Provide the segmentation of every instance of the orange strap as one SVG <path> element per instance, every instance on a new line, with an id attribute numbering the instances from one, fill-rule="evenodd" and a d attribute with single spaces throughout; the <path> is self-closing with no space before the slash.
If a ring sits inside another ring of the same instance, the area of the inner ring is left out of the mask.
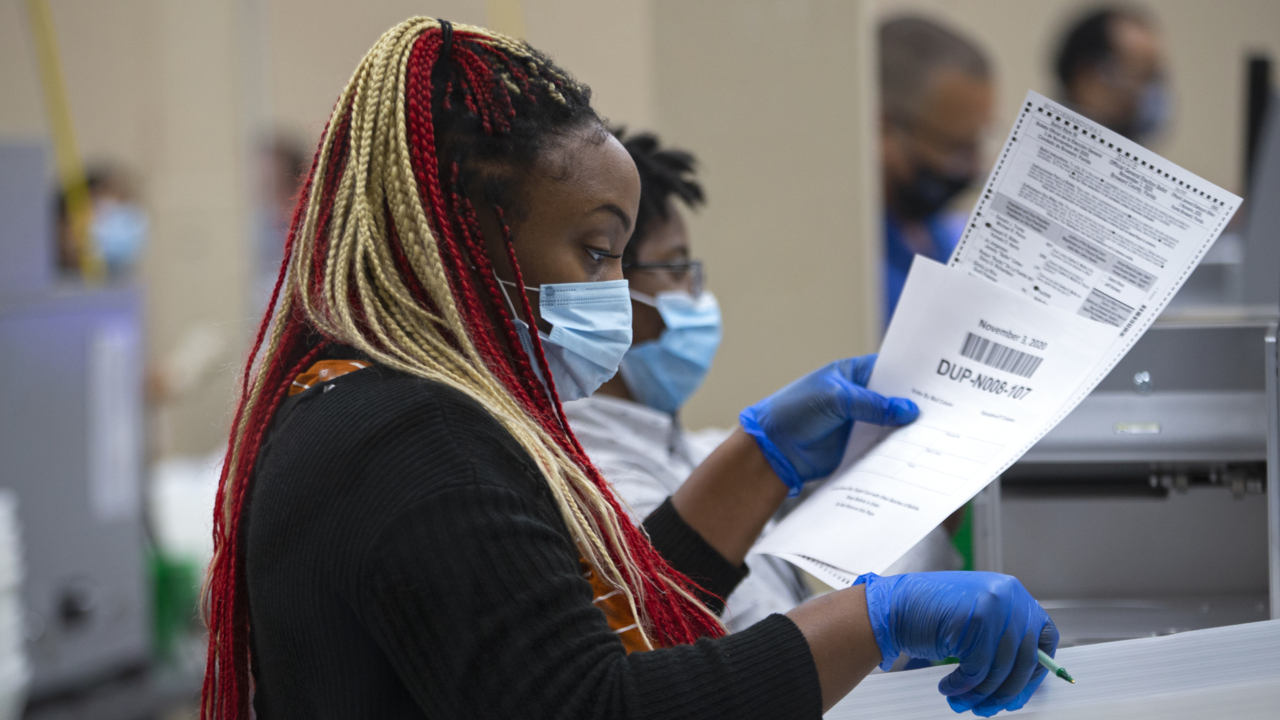
<path id="1" fill-rule="evenodd" d="M 365 362 L 349 360 L 322 360 L 315 363 L 308 369 L 295 378 L 288 392 L 289 397 L 305 391 L 317 383 L 331 380 L 351 372 L 369 367 L 369 363 Z"/>
<path id="2" fill-rule="evenodd" d="M 591 584 L 593 591 L 593 604 L 605 614 L 609 626 L 619 638 L 628 653 L 650 650 L 639 629 L 638 624 L 624 593 L 607 584 L 591 567 L 584 558 L 579 558 L 580 565 L 583 570 L 583 575 Z"/>

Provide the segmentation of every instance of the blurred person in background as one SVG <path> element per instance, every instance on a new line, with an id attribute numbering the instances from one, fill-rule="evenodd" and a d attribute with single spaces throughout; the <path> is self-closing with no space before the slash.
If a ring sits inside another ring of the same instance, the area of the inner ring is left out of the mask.
<path id="1" fill-rule="evenodd" d="M 1063 103 L 1090 119 L 1144 145 L 1151 143 L 1167 125 L 1170 107 L 1162 39 L 1150 16 L 1135 8 L 1119 7 L 1095 10 L 1078 21 L 1066 32 L 1056 58 L 1055 67 Z"/>
<path id="2" fill-rule="evenodd" d="M 618 372 L 591 397 L 563 404 L 576 437 L 639 524 L 652 514 L 729 435 L 729 429 L 686 430 L 679 421 L 678 411 L 703 383 L 723 335 L 718 300 L 704 287 L 702 262 L 692 259 L 688 231 L 679 206 L 693 210 L 705 202 L 702 188 L 694 177 L 695 157 L 686 151 L 662 147 L 656 135 L 643 133 L 627 136 L 624 130 L 615 130 L 639 171 L 641 195 L 632 237 L 622 253 L 622 265 L 632 300 L 632 345 L 623 358 Z M 783 560 L 756 554 L 745 561 L 751 572 L 726 600 L 725 621 L 731 631 L 742 630 L 774 613 L 785 613 L 800 604 L 810 593 L 795 571 Z"/>
<path id="3" fill-rule="evenodd" d="M 140 201 L 134 176 L 121 165 L 114 163 L 102 163 L 90 167 L 86 172 L 86 179 L 93 215 L 89 231 L 90 251 L 99 253 L 109 279 L 121 279 L 129 277 L 140 260 L 149 234 L 149 218 Z M 57 198 L 57 268 L 63 276 L 80 278 L 84 265 L 84 249 L 76 242 L 69 223 L 65 193 L 59 191 Z"/>
<path id="4" fill-rule="evenodd" d="M 284 257 L 284 249 L 292 213 L 308 167 L 309 158 L 301 143 L 289 135 L 278 133 L 260 146 L 258 156 L 258 180 L 260 191 L 256 209 L 255 226 L 255 274 L 254 303 L 256 308 L 264 308 L 268 302 Z"/>
<path id="5" fill-rule="evenodd" d="M 884 227 L 884 306 L 886 327 L 894 313 L 914 256 L 920 254 L 943 263 L 948 260 L 964 228 L 968 213 L 948 212 L 949 203 L 979 178 L 981 141 L 990 128 L 994 93 L 989 62 L 979 46 L 933 21 L 911 16 L 887 20 L 879 29 L 882 177 L 885 206 Z M 952 541 L 963 520 L 965 511 L 962 507 L 885 572 L 922 572 L 960 569 L 965 562 Z"/>
<path id="6" fill-rule="evenodd" d="M 981 141 L 990 127 L 994 93 L 988 59 L 975 44 L 935 22 L 917 17 L 901 17 L 884 22 L 879 31 L 882 178 L 885 207 L 885 246 L 884 305 L 886 326 L 892 317 L 914 255 L 922 255 L 946 263 L 960 237 L 967 215 L 946 212 L 949 203 L 979 178 Z"/>

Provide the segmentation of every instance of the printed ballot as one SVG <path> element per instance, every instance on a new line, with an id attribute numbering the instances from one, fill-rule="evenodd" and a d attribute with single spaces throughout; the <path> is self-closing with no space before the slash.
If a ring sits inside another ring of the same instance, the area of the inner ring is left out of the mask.
<path id="1" fill-rule="evenodd" d="M 1117 328 L 1036 302 L 983 279 L 917 256 L 868 387 L 883 394 L 912 398 L 921 408 L 919 420 L 893 432 L 873 425 L 856 424 L 840 470 L 764 539 L 760 550 L 780 556 L 833 585 L 847 585 L 862 572 L 883 570 L 1020 456 L 1054 420 L 1119 333 Z"/>
<path id="2" fill-rule="evenodd" d="M 1140 335 L 1182 284 L 1237 209 L 1241 200 L 1112 132 L 1088 121 L 1031 91 L 949 264 L 1050 305 L 1123 329 L 1122 334 Z"/>
<path id="3" fill-rule="evenodd" d="M 1080 402 L 1105 377 L 1170 300 L 1239 207 L 1240 199 L 1034 92 L 1029 94 L 948 266 L 916 257 L 868 387 L 882 394 L 912 398 L 922 409 L 918 421 L 895 430 L 856 424 L 839 469 L 757 545 L 756 551 L 781 557 L 834 586 L 848 585 L 861 573 L 883 571 L 948 516 L 1009 467 Z"/>

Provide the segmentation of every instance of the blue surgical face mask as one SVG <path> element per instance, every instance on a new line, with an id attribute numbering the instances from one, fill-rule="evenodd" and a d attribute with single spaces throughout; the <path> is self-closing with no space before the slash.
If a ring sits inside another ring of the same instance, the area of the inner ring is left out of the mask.
<path id="1" fill-rule="evenodd" d="M 634 345 L 625 355 L 619 370 L 632 395 L 643 404 L 660 411 L 674 414 L 700 386 L 710 368 L 722 337 L 721 317 L 717 299 L 708 291 L 696 297 L 686 292 L 668 292 L 651 297 L 632 291 L 631 297 L 658 310 L 666 327 L 658 339 Z"/>
<path id="2" fill-rule="evenodd" d="M 631 345 L 632 333 L 632 316 L 628 283 L 625 279 L 613 281 L 545 284 L 538 288 L 525 288 L 539 293 L 539 312 L 542 319 L 553 327 L 549 335 L 539 331 L 542 347 L 560 399 L 564 402 L 588 397 L 617 373 L 620 361 Z M 524 349 L 530 358 L 534 357 L 529 325 L 518 319 L 509 296 L 507 300 Z M 515 287 L 514 283 L 499 280 L 506 296 L 508 285 Z M 535 371 L 540 372 L 534 360 Z"/>
<path id="3" fill-rule="evenodd" d="M 147 215 L 142 209 L 132 204 L 109 200 L 100 200 L 94 204 L 91 232 L 94 242 L 110 272 L 119 272 L 127 269 L 136 263 L 145 245 L 149 227 Z"/>

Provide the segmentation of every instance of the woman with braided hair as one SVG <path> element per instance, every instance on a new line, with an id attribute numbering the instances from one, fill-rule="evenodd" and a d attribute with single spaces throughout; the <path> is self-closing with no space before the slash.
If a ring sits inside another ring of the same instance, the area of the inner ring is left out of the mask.
<path id="1" fill-rule="evenodd" d="M 874 576 L 727 638 L 716 614 L 742 575 L 745 552 L 789 490 L 834 470 L 854 421 L 901 424 L 915 418 L 914 404 L 865 391 L 871 359 L 841 360 L 743 411 L 742 425 L 641 528 L 633 525 L 570 431 L 559 402 L 588 395 L 613 374 L 630 341 L 630 301 L 620 262 L 640 200 L 636 168 L 590 107 L 590 91 L 527 45 L 479 28 L 416 17 L 388 31 L 363 60 L 334 108 L 292 222 L 284 263 L 247 366 L 215 512 L 215 549 L 203 607 L 211 635 L 201 718 L 379 718 L 528 717 L 617 718 L 818 717 L 875 666 L 904 652 L 921 657 L 960 656 L 961 667 L 941 688 L 955 707 L 986 714 L 1024 702 L 1044 674 L 1034 666 L 1037 643 L 1052 651 L 1057 637 L 1046 615 L 1011 577 Z"/>

